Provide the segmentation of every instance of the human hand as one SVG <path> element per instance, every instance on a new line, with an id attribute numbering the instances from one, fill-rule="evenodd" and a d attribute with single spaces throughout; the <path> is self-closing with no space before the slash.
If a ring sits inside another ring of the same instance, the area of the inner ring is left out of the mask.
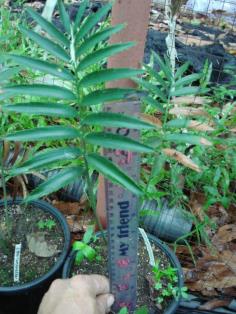
<path id="1" fill-rule="evenodd" d="M 108 313 L 114 301 L 114 297 L 109 292 L 109 283 L 106 277 L 98 275 L 78 275 L 70 279 L 56 279 L 51 285 L 48 291 L 44 296 L 39 309 L 38 314 L 101 314 Z"/>

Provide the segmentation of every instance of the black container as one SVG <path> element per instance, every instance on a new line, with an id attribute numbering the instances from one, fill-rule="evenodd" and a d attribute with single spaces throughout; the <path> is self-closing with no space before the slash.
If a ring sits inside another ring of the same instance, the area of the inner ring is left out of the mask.
<path id="1" fill-rule="evenodd" d="M 193 222 L 190 216 L 186 214 L 183 208 L 176 206 L 170 206 L 168 200 L 163 198 L 158 202 L 155 200 L 151 200 L 145 201 L 141 209 L 142 210 L 146 209 L 154 213 L 140 218 L 140 222 L 144 229 L 149 233 L 165 241 L 173 242 L 189 233 L 192 228 Z"/>
<path id="2" fill-rule="evenodd" d="M 63 215 L 55 208 L 46 202 L 44 201 L 34 201 L 29 204 L 36 206 L 44 211 L 49 213 L 54 216 L 55 220 L 59 223 L 63 231 L 64 237 L 64 246 L 62 250 L 61 254 L 58 259 L 54 266 L 45 274 L 39 278 L 34 280 L 31 282 L 19 286 L 11 287 L 0 287 L 0 314 L 37 314 L 38 307 L 44 294 L 47 290 L 53 280 L 61 276 L 62 268 L 65 260 L 68 254 L 70 247 L 70 233 L 69 228 L 65 219 Z M 13 201 L 8 199 L 8 204 L 21 204 L 22 199 L 17 199 Z M 3 201 L 0 201 L 0 207 L 4 206 L 3 205 Z"/>
<path id="3" fill-rule="evenodd" d="M 181 289 L 184 285 L 184 277 L 183 273 L 182 268 L 177 257 L 171 249 L 164 243 L 156 237 L 152 235 L 148 234 L 147 234 L 149 239 L 151 243 L 155 244 L 162 252 L 164 252 L 169 259 L 171 266 L 177 270 L 178 282 L 178 288 Z M 74 265 L 75 261 L 76 251 L 71 251 L 71 252 L 66 261 L 63 268 L 63 272 L 62 277 L 65 279 L 70 277 L 71 271 Z M 169 303 L 168 307 L 165 311 L 164 314 L 174 314 L 179 306 L 181 300 L 180 298 L 177 300 L 173 298 L 171 302 Z M 97 235 L 99 238 L 101 235 L 100 231 Z"/>

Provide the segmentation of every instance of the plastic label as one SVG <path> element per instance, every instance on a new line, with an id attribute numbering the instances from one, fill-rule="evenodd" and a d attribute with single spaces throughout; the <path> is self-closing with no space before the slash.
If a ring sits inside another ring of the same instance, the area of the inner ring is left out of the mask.
<path id="1" fill-rule="evenodd" d="M 14 282 L 19 282 L 20 280 L 20 264 L 21 252 L 22 244 L 17 244 L 15 245 L 14 260 Z"/>

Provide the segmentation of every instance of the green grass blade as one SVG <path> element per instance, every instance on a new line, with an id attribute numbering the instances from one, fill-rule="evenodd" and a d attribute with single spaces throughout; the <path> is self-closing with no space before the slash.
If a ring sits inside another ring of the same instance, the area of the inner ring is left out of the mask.
<path id="1" fill-rule="evenodd" d="M 97 44 L 109 38 L 110 38 L 110 36 L 120 31 L 124 28 L 124 24 L 120 24 L 112 27 L 109 27 L 105 29 L 94 34 L 86 39 L 85 40 L 77 49 L 76 52 L 76 56 L 78 59 L 81 55 L 90 52 L 88 51 L 97 45 Z"/>
<path id="2" fill-rule="evenodd" d="M 32 102 L 28 103 L 19 103 L 12 105 L 10 104 L 2 105 L 2 111 L 5 112 L 9 112 L 22 113 L 30 115 L 37 115 L 52 116 L 68 118 L 73 118 L 78 117 L 78 113 L 77 110 L 72 107 L 68 105 L 63 104 L 51 103 L 43 103 Z"/>
<path id="3" fill-rule="evenodd" d="M 91 154 L 89 154 L 86 158 L 88 162 L 88 164 L 99 172 L 107 178 L 113 182 L 122 186 L 126 189 L 127 189 L 136 195 L 137 195 L 141 196 L 143 193 L 140 187 L 128 176 L 119 168 L 106 158 L 99 155 L 95 153 Z"/>
<path id="4" fill-rule="evenodd" d="M 46 19 L 36 12 L 31 8 L 28 8 L 26 9 L 29 15 L 40 25 L 43 30 L 47 32 L 50 36 L 56 40 L 57 42 L 62 44 L 69 48 L 70 46 L 70 42 L 65 35 L 56 28 L 53 24 L 46 20 Z"/>
<path id="5" fill-rule="evenodd" d="M 85 57 L 79 64 L 77 70 L 80 71 L 84 70 L 89 67 L 95 64 L 96 63 L 103 61 L 107 58 L 119 53 L 132 47 L 135 45 L 133 42 L 128 42 L 126 43 L 121 43 L 110 45 L 106 47 L 93 52 Z"/>
<path id="6" fill-rule="evenodd" d="M 109 88 L 107 89 L 94 91 L 87 95 L 83 98 L 80 104 L 82 106 L 90 106 L 105 103 L 103 102 L 114 101 L 122 100 L 124 99 L 129 95 L 133 93 L 134 93 L 134 89 L 128 89 L 122 88 L 124 89 L 113 88 Z"/>
<path id="7" fill-rule="evenodd" d="M 31 30 L 27 29 L 22 26 L 19 26 L 20 30 L 24 35 L 28 37 L 36 43 L 41 47 L 50 53 L 57 58 L 65 62 L 70 62 L 70 57 L 64 49 L 55 43 L 48 39 L 38 34 Z"/>
<path id="8" fill-rule="evenodd" d="M 41 152 L 37 154 L 33 157 L 22 164 L 19 167 L 11 169 L 9 173 L 10 176 L 16 176 L 24 173 L 28 173 L 34 170 L 49 169 L 47 168 L 57 163 L 65 161 L 69 161 L 78 158 L 81 154 L 81 150 L 77 148 L 69 147 L 66 148 L 59 148 L 47 150 L 46 152 Z"/>
<path id="9" fill-rule="evenodd" d="M 98 22 L 110 11 L 112 7 L 112 3 L 108 3 L 108 4 L 104 6 L 95 13 L 90 15 L 84 22 L 78 32 L 76 36 L 76 43 L 77 43 L 83 38 L 88 35 L 92 28 L 95 27 Z"/>
<path id="10" fill-rule="evenodd" d="M 29 68 L 58 77 L 64 80 L 73 80 L 74 78 L 73 74 L 69 71 L 63 68 L 58 65 L 54 64 L 44 61 L 28 57 L 17 55 L 12 55 L 12 54 L 7 57 L 16 63 L 25 67 Z"/>
<path id="11" fill-rule="evenodd" d="M 40 141 L 57 140 L 74 139 L 79 137 L 81 133 L 77 130 L 73 128 L 69 127 L 54 126 L 50 126 L 48 127 L 44 127 L 15 132 L 16 133 L 9 134 L 4 137 L 5 140 L 10 141 L 31 142 L 29 141 L 35 142 Z"/>
<path id="12" fill-rule="evenodd" d="M 2 93 L 11 93 L 12 96 L 17 96 L 21 95 L 25 96 L 27 95 L 31 96 L 48 97 L 52 97 L 60 99 L 69 100 L 75 100 L 75 95 L 69 90 L 65 88 L 54 85 L 35 84 L 33 85 L 16 85 L 4 87 L 2 90 Z"/>
<path id="13" fill-rule="evenodd" d="M 110 81 L 128 78 L 134 77 L 138 75 L 140 75 L 144 73 L 144 71 L 135 69 L 127 68 L 123 68 L 115 69 L 112 68 L 108 69 L 104 69 L 97 71 L 91 73 L 85 76 L 79 83 L 80 87 L 89 87 L 98 84 Z"/>
<path id="14" fill-rule="evenodd" d="M 46 181 L 37 187 L 24 201 L 26 202 L 30 202 L 37 199 L 50 194 L 50 193 L 55 192 L 64 187 L 72 183 L 76 180 L 83 175 L 84 169 L 81 167 L 72 167 L 60 171 L 60 172 L 55 175 L 51 177 Z"/>
<path id="15" fill-rule="evenodd" d="M 124 150 L 136 152 L 143 152 L 150 153 L 154 152 L 152 148 L 148 146 L 138 142 L 130 138 L 121 135 L 109 133 L 101 132 L 96 132 L 98 133 L 93 133 L 89 134 L 85 137 L 85 141 L 90 144 L 101 146 L 105 148 L 117 149 L 118 148 L 122 150 Z"/>
<path id="16" fill-rule="evenodd" d="M 154 129 L 156 128 L 152 125 L 148 123 L 137 118 L 122 114 L 116 113 L 105 112 L 102 112 L 98 113 L 94 113 L 90 114 L 84 119 L 81 122 L 82 125 L 102 126 L 105 127 L 117 127 L 133 129 Z"/>

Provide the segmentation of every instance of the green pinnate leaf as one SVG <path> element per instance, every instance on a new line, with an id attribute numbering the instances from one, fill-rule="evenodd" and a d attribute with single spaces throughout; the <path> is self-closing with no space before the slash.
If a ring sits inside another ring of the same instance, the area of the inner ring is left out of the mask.
<path id="1" fill-rule="evenodd" d="M 58 0 L 58 6 L 60 14 L 60 18 L 65 29 L 68 34 L 72 33 L 71 32 L 70 23 L 70 18 L 66 10 L 62 0 Z"/>
<path id="2" fill-rule="evenodd" d="M 78 111 L 72 107 L 67 105 L 54 103 L 35 103 L 29 102 L 31 103 L 19 103 L 12 105 L 7 104 L 2 106 L 2 111 L 10 113 L 11 112 L 19 113 L 23 113 L 29 115 L 35 115 L 52 116 L 64 118 L 74 118 L 78 117 Z"/>
<path id="3" fill-rule="evenodd" d="M 52 176 L 47 180 L 38 186 L 24 201 L 25 202 L 30 202 L 37 199 L 50 194 L 50 193 L 55 192 L 64 187 L 74 182 L 77 178 L 82 176 L 84 171 L 85 170 L 81 167 L 73 167 L 65 169 L 64 169 L 57 173 L 56 175 Z"/>
<path id="4" fill-rule="evenodd" d="M 183 87 L 183 86 L 192 84 L 194 82 L 200 79 L 202 75 L 200 72 L 200 74 L 198 73 L 193 73 L 195 74 L 188 75 L 181 78 L 175 82 L 175 88 Z"/>
<path id="5" fill-rule="evenodd" d="M 102 61 L 104 61 L 108 58 L 114 55 L 124 51 L 134 46 L 134 43 L 132 42 L 128 42 L 126 43 L 121 43 L 110 45 L 104 48 L 102 48 L 93 52 L 89 54 L 81 60 L 78 66 L 77 70 L 80 71 L 86 70 L 89 67 Z"/>
<path id="6" fill-rule="evenodd" d="M 138 142 L 130 138 L 121 135 L 102 132 L 98 132 L 96 133 L 92 133 L 88 134 L 85 138 L 85 141 L 90 144 L 101 146 L 107 148 L 117 149 L 118 146 L 120 150 L 124 150 L 136 152 L 144 152 L 149 153 L 154 152 L 153 148 Z"/>
<path id="7" fill-rule="evenodd" d="M 32 142 L 39 141 L 58 140 L 69 139 L 73 139 L 78 137 L 82 134 L 76 129 L 70 127 L 56 126 L 50 126 L 48 127 L 44 127 L 15 132 L 16 133 L 9 134 L 4 137 L 5 140 L 10 141 L 16 141 L 25 142 L 34 141 Z"/>
<path id="8" fill-rule="evenodd" d="M 111 162 L 111 161 L 106 158 L 95 153 L 91 153 L 93 154 L 88 154 L 86 158 L 88 163 L 90 166 L 98 171 L 111 181 L 124 187 L 135 194 L 141 196 L 143 193 L 140 187 L 128 176 L 118 167 Z"/>
<path id="9" fill-rule="evenodd" d="M 1 83 L 5 82 L 9 80 L 14 76 L 19 73 L 19 71 L 22 69 L 19 67 L 11 67 L 13 68 L 9 68 L 2 71 L 0 71 L 0 83 Z"/>
<path id="10" fill-rule="evenodd" d="M 69 48 L 70 44 L 70 42 L 68 38 L 61 32 L 51 23 L 31 8 L 27 7 L 26 10 L 31 17 L 39 24 L 44 31 L 45 31 L 53 38 L 59 43 L 64 45 Z"/>
<path id="11" fill-rule="evenodd" d="M 126 115 L 117 113 L 105 112 L 100 112 L 98 113 L 94 113 L 90 114 L 80 122 L 82 123 L 80 124 L 85 125 L 101 126 L 108 127 L 123 127 L 131 129 L 156 129 L 153 125 L 139 119 L 135 117 L 133 117 Z"/>
<path id="12" fill-rule="evenodd" d="M 135 76 L 143 74 L 143 71 L 141 70 L 127 68 L 123 68 L 115 69 L 109 68 L 111 69 L 104 69 L 97 71 L 91 73 L 85 76 L 80 82 L 80 87 L 88 87 L 102 83 L 110 81 L 128 78 L 135 77 Z"/>
<path id="13" fill-rule="evenodd" d="M 5 86 L 1 91 L 4 96 L 5 93 L 14 96 L 18 96 L 22 95 L 24 96 L 28 95 L 30 96 L 49 97 L 67 100 L 75 100 L 76 96 L 70 90 L 63 87 L 58 86 L 54 85 L 34 84 L 30 85 L 22 85 L 18 84 L 20 85 Z"/>
<path id="14" fill-rule="evenodd" d="M 81 151 L 79 148 L 71 147 L 67 147 L 63 148 L 59 148 L 51 149 L 41 152 L 37 154 L 30 159 L 24 162 L 17 167 L 15 169 L 14 167 L 10 169 L 9 174 L 11 176 L 16 176 L 24 173 L 28 173 L 34 170 L 47 169 L 51 166 L 56 164 L 60 162 L 67 162 L 75 159 L 81 156 Z"/>
<path id="15" fill-rule="evenodd" d="M 88 6 L 89 2 L 89 0 L 85 0 L 81 2 L 77 13 L 74 25 L 74 30 L 76 33 L 78 26 L 79 28 L 79 26 L 84 14 L 85 14 L 86 7 Z"/>
<path id="16" fill-rule="evenodd" d="M 74 80 L 74 77 L 72 73 L 56 64 L 50 63 L 49 62 L 24 56 L 23 56 L 11 54 L 7 56 L 7 58 L 24 67 L 32 69 L 48 74 L 58 77 L 64 80 L 70 80 L 68 81 Z"/>
<path id="17" fill-rule="evenodd" d="M 123 100 L 129 96 L 130 95 L 134 93 L 134 89 L 118 88 L 106 88 L 108 89 L 97 90 L 88 94 L 89 95 L 84 96 L 80 103 L 81 106 L 92 106 L 105 103 L 105 102 L 109 102 L 114 101 Z"/>
<path id="18" fill-rule="evenodd" d="M 20 30 L 22 33 L 24 35 L 32 40 L 36 43 L 42 48 L 47 51 L 54 56 L 59 59 L 65 62 L 70 62 L 70 57 L 66 51 L 60 46 L 47 38 L 42 36 L 31 30 L 24 28 L 26 27 L 20 26 Z"/>
<path id="19" fill-rule="evenodd" d="M 110 38 L 110 36 L 120 31 L 124 28 L 124 24 L 120 24 L 115 26 L 109 27 L 101 31 L 97 32 L 91 36 L 85 39 L 85 40 L 76 50 L 76 55 L 78 59 L 81 55 L 86 54 L 99 43 L 109 38 Z"/>
<path id="20" fill-rule="evenodd" d="M 108 3 L 108 4 L 104 6 L 99 10 L 95 13 L 90 15 L 87 19 L 85 19 L 82 25 L 76 35 L 76 41 L 77 43 L 86 36 L 88 35 L 91 30 L 110 10 L 112 6 L 112 3 Z"/>
<path id="21" fill-rule="evenodd" d="M 212 143 L 205 138 L 194 134 L 184 134 L 186 133 L 179 134 L 175 133 L 177 134 L 166 134 L 165 136 L 165 140 L 177 143 L 186 143 L 199 145 L 212 146 Z"/>

